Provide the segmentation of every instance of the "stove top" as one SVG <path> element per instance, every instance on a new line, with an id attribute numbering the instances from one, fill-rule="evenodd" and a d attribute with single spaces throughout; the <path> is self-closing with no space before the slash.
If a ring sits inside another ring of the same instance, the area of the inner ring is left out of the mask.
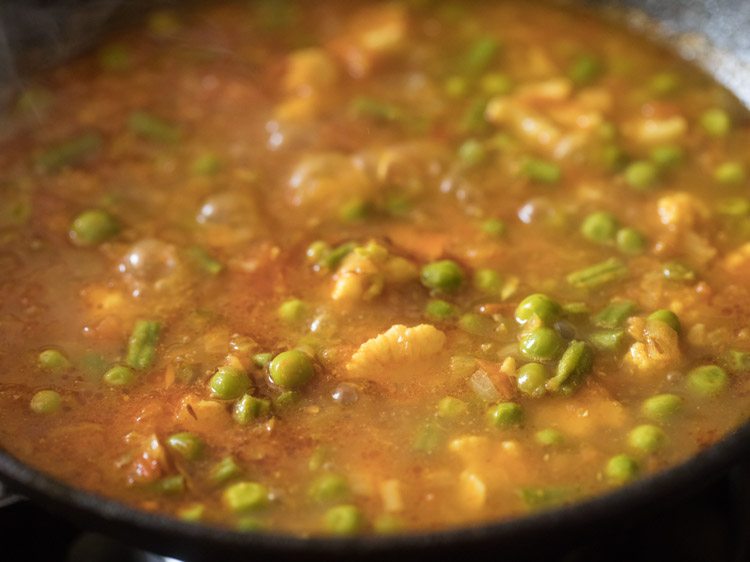
<path id="1" fill-rule="evenodd" d="M 544 562 L 596 562 L 605 561 L 649 562 L 750 562 L 750 459 L 690 498 L 686 498 L 665 509 L 644 510 L 644 514 L 592 542 L 560 555 L 555 561 L 546 558 Z M 0 559 L 4 562 L 180 562 L 173 559 L 142 551 L 104 536 L 81 529 L 22 498 L 3 494 L 0 486 L 0 536 L 2 540 Z"/>

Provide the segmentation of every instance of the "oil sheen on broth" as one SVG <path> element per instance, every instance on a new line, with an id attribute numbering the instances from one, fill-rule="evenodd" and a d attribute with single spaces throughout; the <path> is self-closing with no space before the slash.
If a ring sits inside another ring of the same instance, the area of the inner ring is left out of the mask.
<path id="1" fill-rule="evenodd" d="M 149 511 L 246 530 L 339 535 L 437 529 L 500 520 L 606 492 L 691 457 L 748 418 L 750 358 L 750 206 L 747 172 L 747 112 L 722 88 L 675 56 L 591 16 L 529 2 L 294 3 L 265 1 L 150 14 L 139 27 L 110 37 L 100 49 L 44 76 L 20 96 L 0 156 L 3 189 L 0 201 L 0 444 L 14 455 L 59 479 Z"/>

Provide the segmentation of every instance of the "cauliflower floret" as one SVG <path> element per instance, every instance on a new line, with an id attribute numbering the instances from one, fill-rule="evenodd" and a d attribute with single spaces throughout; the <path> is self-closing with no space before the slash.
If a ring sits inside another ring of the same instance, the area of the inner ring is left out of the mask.
<path id="1" fill-rule="evenodd" d="M 660 119 L 649 118 L 639 119 L 626 125 L 624 129 L 626 134 L 639 143 L 649 145 L 668 143 L 678 141 L 684 137 L 688 129 L 688 125 L 686 119 L 681 116 L 673 116 Z"/>
<path id="2" fill-rule="evenodd" d="M 367 246 L 355 248 L 345 259 L 334 276 L 335 284 L 331 297 L 335 301 L 353 302 L 359 299 L 369 300 L 379 295 L 384 288 L 386 283 L 400 284 L 418 278 L 418 268 L 410 261 L 400 257 L 390 255 L 386 248 L 374 242 L 370 242 Z"/>
<path id="3" fill-rule="evenodd" d="M 383 372 L 389 365 L 408 362 L 435 355 L 442 351 L 446 342 L 446 334 L 429 324 L 423 324 L 413 327 L 407 327 L 403 325 L 394 325 L 384 332 L 364 342 L 352 356 L 346 367 L 351 376 L 365 377 L 376 371 Z"/>
<path id="4" fill-rule="evenodd" d="M 670 229 L 682 232 L 694 229 L 710 217 L 710 213 L 705 204 L 698 199 L 693 195 L 683 192 L 679 192 L 661 197 L 657 202 L 657 211 L 661 223 Z"/>
<path id="5" fill-rule="evenodd" d="M 638 373 L 647 374 L 665 371 L 678 365 L 681 358 L 681 352 L 679 346 L 679 338 L 676 331 L 664 322 L 636 317 L 629 320 L 628 332 L 637 340 L 630 348 L 624 359 L 625 363 L 630 366 Z"/>

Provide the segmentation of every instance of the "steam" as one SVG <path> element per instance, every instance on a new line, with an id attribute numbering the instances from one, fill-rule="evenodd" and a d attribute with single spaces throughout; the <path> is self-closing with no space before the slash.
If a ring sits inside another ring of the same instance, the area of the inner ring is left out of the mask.
<path id="1" fill-rule="evenodd" d="M 115 12 L 124 2 L 120 0 L 5 0 L 0 2 L 0 103 L 5 105 L 15 91 L 22 87 L 25 78 L 72 56 L 89 46 L 104 28 Z"/>

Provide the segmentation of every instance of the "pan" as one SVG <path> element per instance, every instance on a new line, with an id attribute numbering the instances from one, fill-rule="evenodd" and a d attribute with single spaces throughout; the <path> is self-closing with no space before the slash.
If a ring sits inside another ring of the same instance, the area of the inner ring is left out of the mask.
<path id="1" fill-rule="evenodd" d="M 549 559 L 596 538 L 606 537 L 636 518 L 650 517 L 656 525 L 662 513 L 709 486 L 739 463 L 750 458 L 750 423 L 746 423 L 721 441 L 682 464 L 608 494 L 572 505 L 506 521 L 443 531 L 385 537 L 327 538 L 303 538 L 271 533 L 243 533 L 187 523 L 153 513 L 147 513 L 54 480 L 0 449 L 0 479 L 9 489 L 87 529 L 92 529 L 149 551 L 191 561 L 216 560 L 380 560 L 393 557 L 406 560 L 463 559 Z M 750 103 L 750 13 L 750 4 L 745 0 L 625 0 L 615 3 L 590 1 L 586 4 L 609 18 L 619 19 L 654 41 L 664 42 L 687 58 L 695 60 L 744 102 Z M 52 44 L 56 59 L 64 59 L 88 47 L 109 26 L 126 24 L 136 10 L 134 3 L 70 1 L 66 2 L 9 2 L 0 7 L 6 49 L 0 53 L 0 92 L 8 93 L 25 73 L 43 71 Z"/>

